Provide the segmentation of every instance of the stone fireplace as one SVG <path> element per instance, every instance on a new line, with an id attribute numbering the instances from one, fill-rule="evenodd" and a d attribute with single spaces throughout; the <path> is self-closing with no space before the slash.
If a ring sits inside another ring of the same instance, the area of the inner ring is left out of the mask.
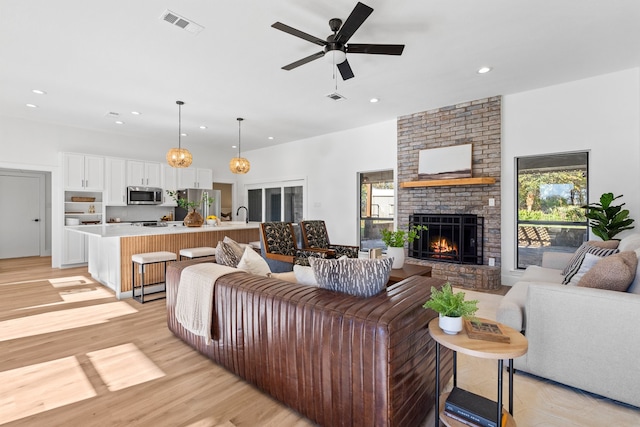
<path id="1" fill-rule="evenodd" d="M 501 97 L 495 96 L 399 117 L 398 122 L 397 208 L 398 216 L 397 222 L 400 227 L 406 227 L 417 214 L 439 215 L 444 218 L 457 218 L 463 221 L 474 216 L 482 219 L 477 224 L 476 253 L 467 254 L 464 262 L 453 261 L 451 252 L 463 250 L 448 243 L 434 251 L 426 240 L 418 239 L 409 249 L 407 262 L 431 266 L 433 277 L 445 279 L 455 285 L 475 289 L 496 289 L 500 287 L 501 241 Z M 418 172 L 420 150 L 446 147 L 462 144 L 472 144 L 472 179 L 448 180 L 421 182 Z M 440 230 L 440 225 L 427 225 L 432 230 Z M 467 246 L 472 245 L 469 239 Z"/>
<path id="2" fill-rule="evenodd" d="M 410 216 L 410 226 L 426 226 L 427 230 L 420 232 L 421 237 L 409 247 L 409 256 L 418 259 L 452 263 L 481 265 L 483 260 L 484 222 L 484 218 L 471 214 L 429 214 L 419 213 Z"/>

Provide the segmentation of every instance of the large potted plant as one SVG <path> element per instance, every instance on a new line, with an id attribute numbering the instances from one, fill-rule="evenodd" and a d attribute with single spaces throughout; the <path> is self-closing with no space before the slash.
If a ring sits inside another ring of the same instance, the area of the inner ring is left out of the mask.
<path id="1" fill-rule="evenodd" d="M 621 208 L 626 204 L 624 203 L 617 205 L 610 205 L 613 201 L 622 197 L 624 195 L 615 196 L 611 193 L 603 193 L 600 198 L 600 202 L 582 206 L 586 211 L 585 215 L 588 219 L 592 232 L 603 240 L 612 240 L 615 235 L 625 230 L 633 229 L 632 223 L 635 221 L 629 217 L 629 211 Z"/>
<path id="2" fill-rule="evenodd" d="M 188 211 L 188 212 L 183 221 L 186 227 L 200 227 L 204 224 L 204 219 L 200 213 L 197 210 L 203 202 L 210 204 L 215 200 L 203 192 L 203 198 L 195 201 L 189 201 L 186 199 L 178 197 L 177 192 L 173 191 L 167 190 L 167 194 L 175 200 L 178 206 Z"/>
<path id="3" fill-rule="evenodd" d="M 431 287 L 431 296 L 429 300 L 424 303 L 423 307 L 432 309 L 439 314 L 439 326 L 446 334 L 456 334 L 462 330 L 464 318 L 471 319 L 476 312 L 478 300 L 465 300 L 465 292 L 460 292 L 454 293 L 450 283 L 446 282 L 439 291 L 436 287 Z"/>
<path id="4" fill-rule="evenodd" d="M 394 269 L 398 269 L 403 267 L 405 257 L 404 256 L 404 247 L 405 243 L 411 244 L 414 240 L 419 239 L 419 231 L 426 231 L 428 228 L 422 225 L 415 225 L 410 227 L 409 227 L 407 231 L 401 230 L 392 231 L 385 229 L 381 231 L 383 243 L 387 246 L 387 257 L 393 257 L 394 261 L 392 267 Z"/>

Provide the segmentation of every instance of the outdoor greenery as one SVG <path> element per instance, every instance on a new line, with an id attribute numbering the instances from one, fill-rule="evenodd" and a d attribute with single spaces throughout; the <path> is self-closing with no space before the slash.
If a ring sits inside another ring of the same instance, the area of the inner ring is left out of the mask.
<path id="1" fill-rule="evenodd" d="M 593 233 L 603 240 L 610 240 L 619 233 L 625 230 L 633 229 L 632 223 L 635 221 L 629 217 L 629 211 L 621 208 L 626 204 L 616 205 L 610 205 L 613 201 L 622 197 L 624 195 L 615 196 L 611 193 L 603 193 L 600 198 L 600 202 L 582 206 L 587 211 L 586 216 L 589 220 L 589 224 Z"/>
<path id="2" fill-rule="evenodd" d="M 194 210 L 198 208 L 202 203 L 202 202 L 206 200 L 208 205 L 209 204 L 213 203 L 214 199 L 215 198 L 209 197 L 205 192 L 203 198 L 198 200 L 189 202 L 185 199 L 178 198 L 177 192 L 168 190 L 166 190 L 167 194 L 174 199 L 179 207 L 188 210 Z"/>
<path id="3" fill-rule="evenodd" d="M 401 230 L 393 231 L 385 229 L 381 230 L 382 240 L 387 247 L 404 247 L 405 243 L 411 244 L 414 240 L 419 239 L 419 231 L 427 230 L 426 226 L 419 225 L 417 226 L 411 226 L 407 231 Z"/>
<path id="4" fill-rule="evenodd" d="M 477 305 L 479 301 L 477 300 L 464 301 L 465 293 L 461 292 L 454 293 L 450 283 L 446 281 L 441 290 L 431 287 L 431 296 L 429 300 L 424 303 L 423 308 L 428 308 L 432 309 L 443 316 L 471 318 L 476 313 L 478 309 Z"/>
<path id="5" fill-rule="evenodd" d="M 572 170 L 520 172 L 518 179 L 518 220 L 523 221 L 551 221 L 574 222 L 586 222 L 584 210 L 579 207 L 584 204 L 587 196 L 586 187 L 587 180 L 582 169 L 570 169 Z M 571 188 L 564 197 L 557 194 L 546 195 L 541 192 L 543 188 L 555 185 L 560 186 L 564 184 Z"/>

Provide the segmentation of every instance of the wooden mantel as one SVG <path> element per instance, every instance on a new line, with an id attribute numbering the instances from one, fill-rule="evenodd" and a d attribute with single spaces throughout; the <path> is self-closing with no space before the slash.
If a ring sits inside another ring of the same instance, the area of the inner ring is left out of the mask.
<path id="1" fill-rule="evenodd" d="M 451 186 L 474 185 L 486 185 L 495 184 L 496 179 L 492 177 L 481 177 L 477 178 L 467 178 L 449 179 L 437 180 L 415 181 L 404 182 L 400 183 L 400 188 L 430 187 L 441 186 Z"/>

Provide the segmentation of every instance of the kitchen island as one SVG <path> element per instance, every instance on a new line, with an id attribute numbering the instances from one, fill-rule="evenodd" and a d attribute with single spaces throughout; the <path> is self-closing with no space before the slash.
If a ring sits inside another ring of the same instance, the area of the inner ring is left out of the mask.
<path id="1" fill-rule="evenodd" d="M 259 240 L 259 223 L 225 222 L 218 226 L 187 227 L 173 223 L 165 227 L 137 227 L 130 224 L 67 226 L 68 230 L 88 235 L 88 270 L 92 277 L 104 285 L 114 290 L 118 299 L 131 298 L 131 258 L 132 254 L 161 251 L 175 252 L 179 259 L 179 249 L 208 246 L 214 247 L 227 236 L 238 242 L 247 243 Z M 145 272 L 145 282 L 153 283 L 162 280 L 163 274 L 160 264 L 148 266 Z M 149 292 L 154 290 L 151 286 Z"/>

